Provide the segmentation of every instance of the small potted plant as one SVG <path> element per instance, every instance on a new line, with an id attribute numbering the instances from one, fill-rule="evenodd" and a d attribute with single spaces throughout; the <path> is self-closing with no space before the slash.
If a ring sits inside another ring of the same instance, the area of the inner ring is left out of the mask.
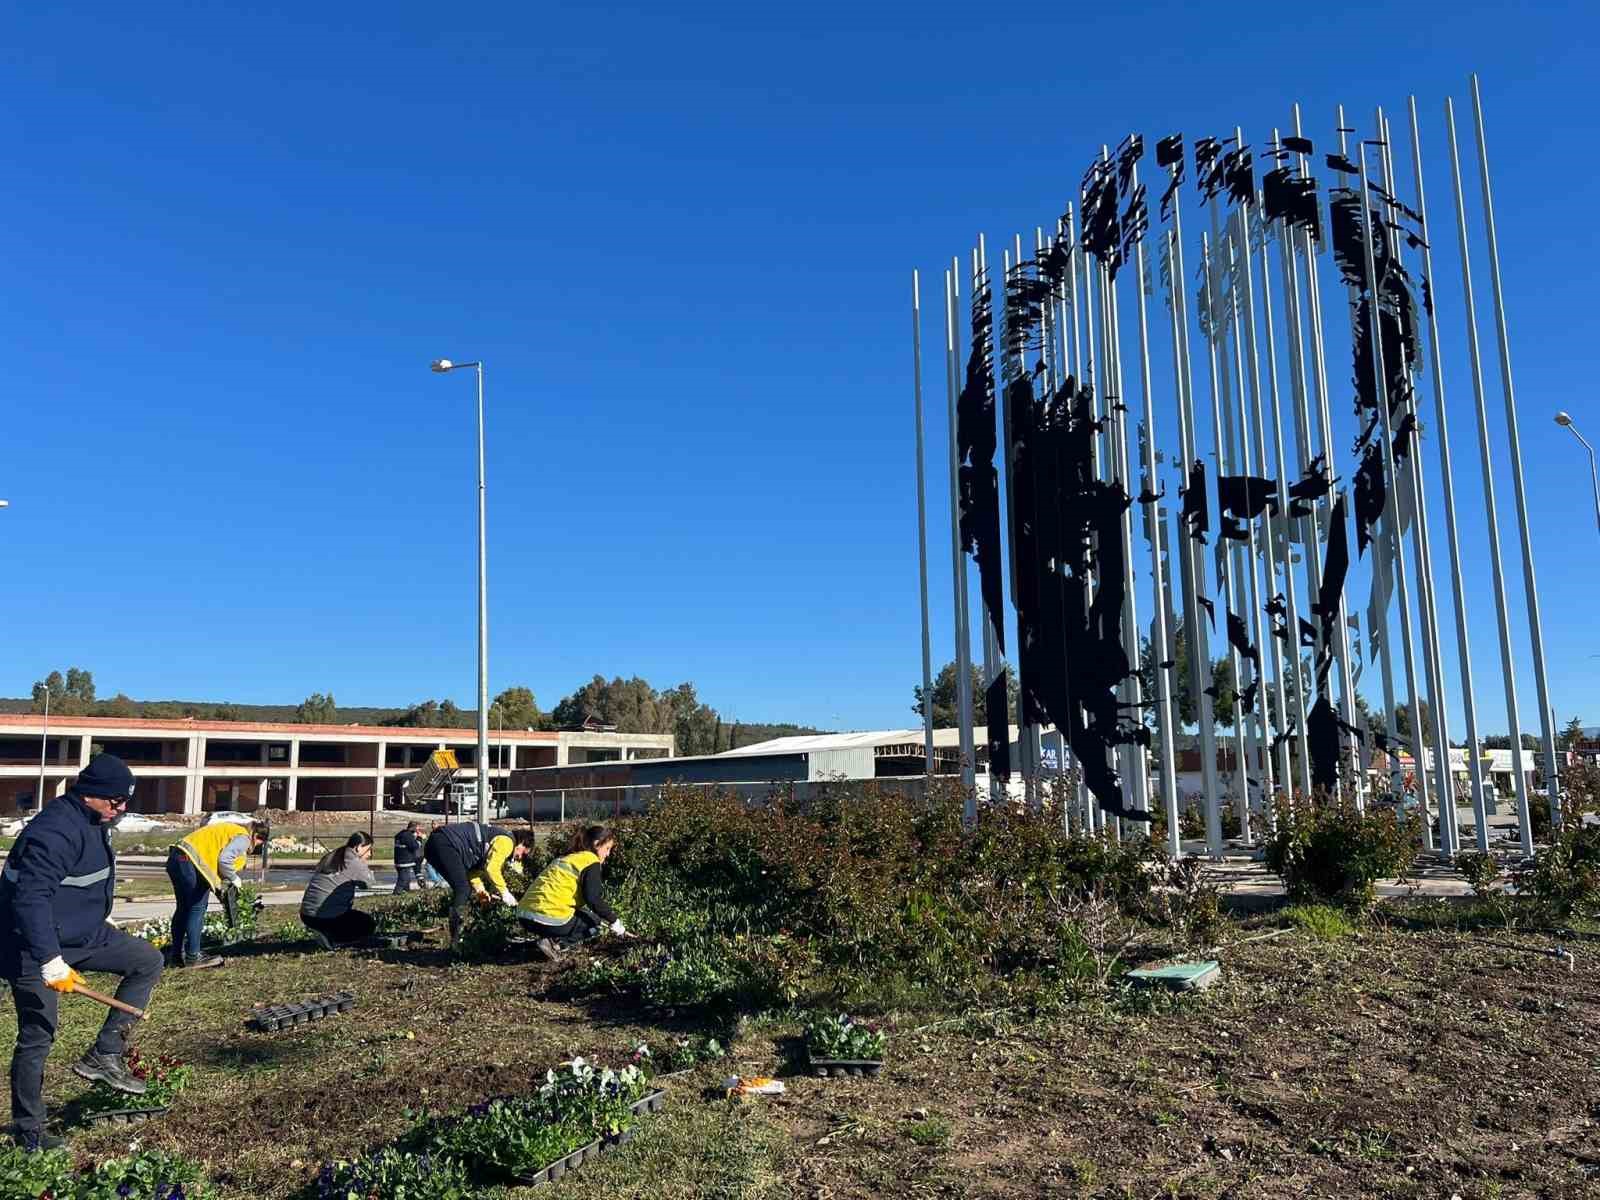
<path id="1" fill-rule="evenodd" d="M 144 1093 L 133 1096 L 98 1083 L 84 1096 L 73 1102 L 70 1108 L 70 1116 L 87 1124 L 106 1122 L 127 1124 L 166 1114 L 189 1080 L 191 1068 L 171 1055 L 161 1055 L 153 1059 L 145 1059 L 137 1049 L 130 1047 L 125 1051 L 124 1060 L 131 1073 L 146 1084 Z"/>
<path id="2" fill-rule="evenodd" d="M 881 1070 L 888 1034 L 875 1026 L 852 1019 L 847 1013 L 836 1016 L 817 1016 L 808 1021 L 805 1033 L 810 1068 L 820 1077 L 835 1076 L 877 1076 Z"/>

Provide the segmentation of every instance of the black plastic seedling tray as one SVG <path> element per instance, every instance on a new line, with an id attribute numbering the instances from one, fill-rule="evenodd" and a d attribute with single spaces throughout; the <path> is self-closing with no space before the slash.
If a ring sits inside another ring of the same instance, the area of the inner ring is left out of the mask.
<path id="1" fill-rule="evenodd" d="M 164 1115 L 169 1112 L 171 1105 L 151 1108 L 136 1108 L 102 1111 L 94 1113 L 75 1113 L 72 1118 L 77 1122 L 87 1126 L 100 1124 L 117 1125 L 126 1125 L 135 1124 Z"/>
<path id="2" fill-rule="evenodd" d="M 814 1074 L 820 1077 L 843 1077 L 847 1076 L 862 1077 L 875 1077 L 880 1074 L 883 1064 L 882 1060 L 840 1060 L 822 1059 L 810 1057 L 809 1065 Z"/>
<path id="3" fill-rule="evenodd" d="M 618 1134 L 604 1138 L 574 1151 L 538 1172 L 517 1177 L 515 1181 L 518 1185 L 533 1187 L 555 1182 L 571 1171 L 604 1152 L 632 1142 L 637 1127 L 631 1127 Z M 661 1110 L 665 1098 L 665 1090 L 658 1089 L 643 1097 L 630 1106 L 632 1112 L 639 1117 Z"/>
<path id="4" fill-rule="evenodd" d="M 355 993 L 345 990 L 309 1001 L 279 1005 L 257 1006 L 248 1020 L 249 1025 L 263 1032 L 274 1032 L 312 1022 L 350 1009 L 355 1003 Z"/>

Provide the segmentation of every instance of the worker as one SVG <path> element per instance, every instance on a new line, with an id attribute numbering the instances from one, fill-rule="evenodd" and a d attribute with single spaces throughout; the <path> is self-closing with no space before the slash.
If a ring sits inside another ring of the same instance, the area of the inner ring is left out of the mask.
<path id="1" fill-rule="evenodd" d="M 237 928 L 239 876 L 248 854 L 260 851 L 270 832 L 263 822 L 218 821 L 203 825 L 171 848 L 166 868 L 175 892 L 176 908 L 172 923 L 172 964 L 195 968 L 218 966 L 224 961 L 219 956 L 202 953 L 202 931 L 210 894 L 215 892 L 223 903 L 229 928 Z"/>
<path id="2" fill-rule="evenodd" d="M 560 950 L 572 948 L 601 934 L 607 926 L 616 936 L 631 936 L 620 919 L 603 898 L 603 864 L 617 846 L 615 832 L 602 825 L 592 825 L 579 831 L 573 851 L 550 862 L 526 891 L 518 907 L 517 916 L 531 932 L 539 935 L 535 948 L 548 961 L 556 961 Z"/>
<path id="3" fill-rule="evenodd" d="M 84 981 L 78 969 L 121 975 L 115 998 L 137 1009 L 145 1009 L 163 969 L 161 952 L 148 942 L 109 925 L 116 880 L 110 826 L 123 814 L 136 785 L 130 769 L 114 755 L 96 754 L 63 796 L 47 804 L 17 838 L 0 873 L 0 976 L 9 982 L 17 1016 L 17 1034 L 11 1070 L 12 1138 L 27 1149 L 54 1149 L 64 1143 L 44 1130 L 43 1072 L 57 1030 L 59 997 Z M 133 1015 L 111 1009 L 94 1044 L 72 1070 L 80 1076 L 137 1096 L 146 1084 L 129 1070 L 123 1056 Z"/>
<path id="4" fill-rule="evenodd" d="M 304 893 L 299 917 L 324 949 L 334 949 L 336 945 L 360 942 L 372 937 L 377 923 L 372 915 L 355 909 L 354 901 L 356 889 L 371 889 L 376 882 L 369 862 L 374 841 L 366 832 L 353 832 L 346 843 L 325 855 L 319 863 Z"/>
<path id="5" fill-rule="evenodd" d="M 502 874 L 506 862 L 520 862 L 534 845 L 534 837 L 530 831 L 512 832 L 481 822 L 460 822 L 436 827 L 429 835 L 424 846 L 424 861 L 436 869 L 451 889 L 450 934 L 452 949 L 457 946 L 467 906 L 474 895 L 487 902 L 498 901 L 510 907 L 516 907 L 517 899 L 510 891 Z"/>
<path id="6" fill-rule="evenodd" d="M 420 822 L 412 819 L 394 838 L 394 863 L 397 874 L 395 894 L 406 892 L 419 883 L 418 875 L 423 865 L 423 846 L 418 834 Z"/>

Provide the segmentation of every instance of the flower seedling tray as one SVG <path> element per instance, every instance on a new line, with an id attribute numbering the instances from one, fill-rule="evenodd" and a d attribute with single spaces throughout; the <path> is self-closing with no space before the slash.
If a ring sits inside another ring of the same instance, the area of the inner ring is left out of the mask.
<path id="1" fill-rule="evenodd" d="M 602 1153 L 606 1147 L 604 1142 L 598 1140 L 579 1148 L 561 1158 L 556 1160 L 540 1171 L 517 1177 L 515 1182 L 523 1186 L 536 1187 L 557 1181 L 586 1162 Z"/>
<path id="2" fill-rule="evenodd" d="M 656 1089 L 635 1102 L 630 1107 L 632 1112 L 637 1116 L 642 1116 L 659 1111 L 664 1103 L 666 1093 L 664 1089 Z"/>
<path id="3" fill-rule="evenodd" d="M 809 1057 L 809 1065 L 814 1074 L 819 1077 L 844 1077 L 848 1076 L 861 1077 L 876 1077 L 881 1073 L 883 1060 L 837 1060 Z"/>
<path id="4" fill-rule="evenodd" d="M 1135 985 L 1149 987 L 1163 987 L 1176 991 L 1205 990 L 1221 980 L 1220 964 L 1214 960 L 1174 963 L 1131 970 L 1127 972 L 1125 978 Z"/>
<path id="5" fill-rule="evenodd" d="M 376 949 L 399 950 L 409 949 L 423 942 L 427 936 L 422 930 L 408 930 L 399 932 L 376 934 L 359 942 L 337 947 L 343 949 L 372 950 Z"/>
<path id="6" fill-rule="evenodd" d="M 102 1111 L 93 1113 L 74 1113 L 73 1120 L 86 1126 L 101 1124 L 112 1125 L 131 1125 L 164 1115 L 170 1111 L 171 1105 L 149 1108 L 134 1108 Z"/>
<path id="7" fill-rule="evenodd" d="M 263 1032 L 276 1032 L 283 1029 L 306 1024 L 337 1013 L 348 1011 L 355 1003 L 355 993 L 345 990 L 309 1001 L 278 1005 L 257 1005 L 246 1023 Z"/>

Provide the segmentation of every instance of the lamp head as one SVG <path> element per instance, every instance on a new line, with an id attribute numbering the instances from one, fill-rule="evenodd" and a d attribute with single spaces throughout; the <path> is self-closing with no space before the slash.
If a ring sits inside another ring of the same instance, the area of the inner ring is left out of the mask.
<path id="1" fill-rule="evenodd" d="M 1555 420 L 1558 425 L 1565 426 L 1571 426 L 1572 420 L 1569 414 L 1564 411 L 1560 411 L 1555 414 Z"/>
<path id="2" fill-rule="evenodd" d="M 434 361 L 431 365 L 431 369 L 437 373 L 446 373 L 453 369 L 454 365 L 451 360 L 442 358 Z"/>

